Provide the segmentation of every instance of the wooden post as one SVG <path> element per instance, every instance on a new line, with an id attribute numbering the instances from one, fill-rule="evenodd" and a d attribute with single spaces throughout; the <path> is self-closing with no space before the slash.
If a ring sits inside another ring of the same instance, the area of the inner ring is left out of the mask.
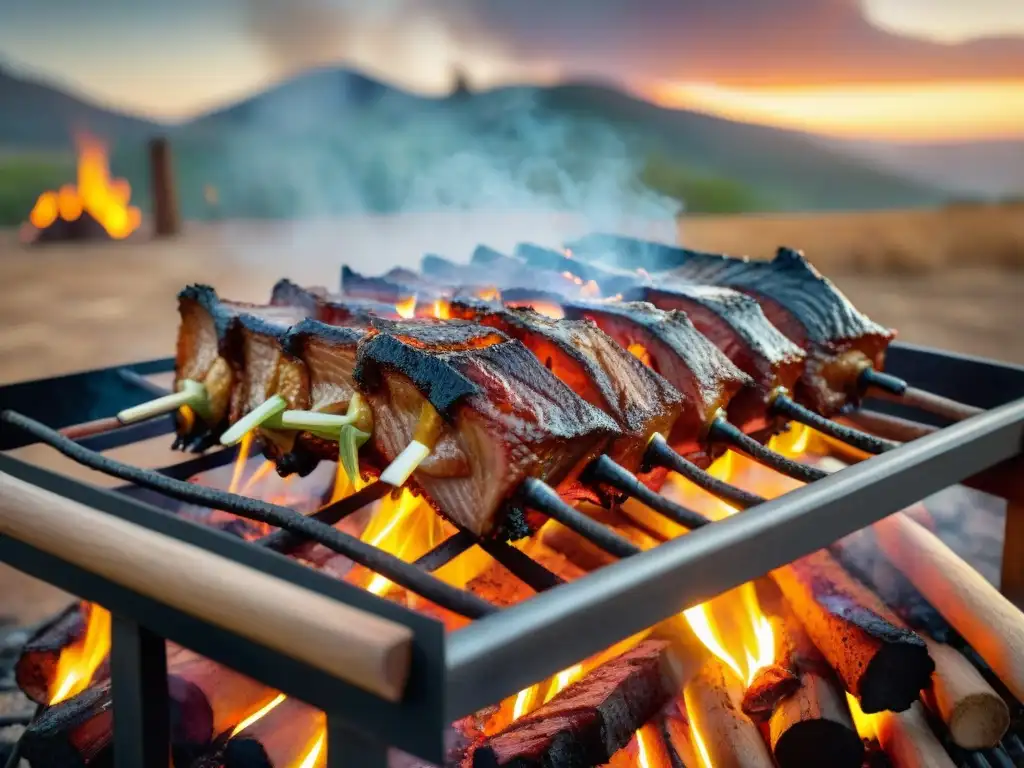
<path id="1" fill-rule="evenodd" d="M 155 237 L 167 237 L 176 235 L 180 230 L 180 217 L 172 165 L 172 157 L 168 140 L 162 136 L 150 141 L 149 148 L 154 225 L 153 232 Z"/>

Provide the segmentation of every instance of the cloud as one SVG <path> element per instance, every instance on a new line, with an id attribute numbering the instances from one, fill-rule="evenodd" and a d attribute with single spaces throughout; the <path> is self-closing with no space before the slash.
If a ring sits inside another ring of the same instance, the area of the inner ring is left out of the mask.
<path id="1" fill-rule="evenodd" d="M 738 86 L 961 79 L 1019 76 L 1024 72 L 1024 40 L 1019 38 L 985 39 L 953 45 L 899 35 L 870 24 L 857 0 L 610 0 L 458 0 L 465 24 L 491 36 L 514 57 L 557 56 L 569 70 L 621 79 L 637 77 L 680 80 L 706 80 Z M 437 0 L 436 5 L 451 7 L 453 0 Z"/>

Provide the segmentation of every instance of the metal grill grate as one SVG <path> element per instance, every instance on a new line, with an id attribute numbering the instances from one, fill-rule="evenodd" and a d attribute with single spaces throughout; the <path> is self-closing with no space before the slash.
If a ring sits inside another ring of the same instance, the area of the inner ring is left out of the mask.
<path id="1" fill-rule="evenodd" d="M 786 495 L 567 583 L 507 543 L 478 543 L 465 532 L 458 532 L 410 565 L 375 549 L 376 555 L 350 548 L 344 554 L 443 606 L 477 620 L 446 636 L 439 622 L 305 567 L 275 551 L 288 534 L 277 533 L 253 544 L 174 516 L 169 495 L 234 512 L 268 512 L 264 507 L 223 492 L 201 495 L 174 482 L 235 460 L 234 450 L 218 451 L 158 470 L 131 473 L 133 484 L 110 493 L 1 455 L 1 472 L 135 525 L 177 539 L 409 628 L 413 636 L 412 666 L 404 695 L 395 703 L 207 620 L 198 618 L 19 540 L 0 536 L 0 560 L 110 609 L 115 616 L 111 668 L 118 705 L 115 721 L 115 759 L 119 765 L 146 765 L 165 761 L 167 740 L 165 637 L 326 711 L 328 718 L 328 765 L 384 765 L 389 744 L 433 762 L 442 761 L 445 728 L 450 721 L 493 703 L 667 617 L 836 540 L 948 485 L 962 481 L 1008 499 L 1002 590 L 1019 604 L 1024 603 L 1024 484 L 1019 480 L 1024 439 L 1024 368 L 894 344 L 888 356 L 888 369 L 947 396 L 991 410 L 976 418 L 951 426 Z M 102 417 L 150 398 L 155 389 L 145 376 L 172 370 L 172 360 L 161 360 L 0 388 L 1 407 L 20 413 L 0 428 L 0 449 L 10 450 L 39 440 L 60 445 L 75 458 L 117 475 L 117 466 L 98 453 L 172 432 L 170 417 L 80 439 L 70 451 L 55 430 Z M 500 612 L 479 600 L 446 602 L 456 591 L 430 574 L 472 546 L 480 546 L 539 595 Z M 389 491 L 371 486 L 358 502 L 344 501 L 320 511 L 302 531 L 338 537 L 333 522 Z M 885 403 L 871 406 L 899 416 L 900 407 Z M 587 537 L 600 544 L 605 534 L 594 532 Z"/>

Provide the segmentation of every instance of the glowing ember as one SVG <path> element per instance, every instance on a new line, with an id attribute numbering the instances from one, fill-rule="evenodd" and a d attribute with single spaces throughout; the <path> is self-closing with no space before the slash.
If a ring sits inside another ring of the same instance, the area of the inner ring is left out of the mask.
<path id="1" fill-rule="evenodd" d="M 395 303 L 396 312 L 402 319 L 412 319 L 415 315 L 417 302 L 415 294 L 414 295 Z"/>
<path id="2" fill-rule="evenodd" d="M 322 731 L 311 747 L 309 751 L 298 765 L 298 768 L 315 768 L 326 763 L 326 755 L 321 759 L 326 743 L 326 731 Z"/>
<path id="3" fill-rule="evenodd" d="M 83 604 L 87 617 L 87 627 L 84 637 L 78 642 L 66 648 L 61 652 L 51 691 L 50 705 L 56 704 L 79 693 L 89 685 L 95 673 L 106 657 L 110 648 L 111 614 L 96 604 Z"/>
<path id="4" fill-rule="evenodd" d="M 278 694 L 277 696 L 261 708 L 240 722 L 229 735 L 232 737 L 236 736 L 240 733 L 265 716 L 279 705 L 285 701 L 287 697 L 283 694 Z"/>
<path id="5" fill-rule="evenodd" d="M 642 362 L 649 367 L 651 366 L 651 360 L 650 355 L 646 347 L 638 343 L 632 343 L 627 347 L 628 351 Z"/>
<path id="6" fill-rule="evenodd" d="M 85 212 L 99 223 L 110 237 L 116 239 L 126 238 L 141 225 L 141 213 L 138 208 L 130 205 L 131 187 L 125 179 L 110 179 L 107 150 L 102 141 L 84 134 L 76 138 L 78 154 L 77 171 L 77 185 L 65 185 L 57 192 L 49 191 L 41 193 L 29 215 L 29 221 L 37 229 L 42 230 L 52 225 L 59 219 L 69 222 L 77 221 Z"/>

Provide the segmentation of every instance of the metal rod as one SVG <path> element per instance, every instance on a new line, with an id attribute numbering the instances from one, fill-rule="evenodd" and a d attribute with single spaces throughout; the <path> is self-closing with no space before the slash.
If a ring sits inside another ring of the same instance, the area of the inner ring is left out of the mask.
<path id="1" fill-rule="evenodd" d="M 746 509 L 764 502 L 765 498 L 747 491 L 717 478 L 673 450 L 661 435 L 655 435 L 648 447 L 645 459 L 656 465 L 672 470 L 707 492 L 740 509 Z"/>
<path id="2" fill-rule="evenodd" d="M 564 583 L 564 580 L 524 553 L 504 542 L 492 540 L 480 541 L 481 548 L 519 579 L 536 592 L 542 592 Z"/>
<path id="3" fill-rule="evenodd" d="M 983 413 L 984 409 L 973 406 L 913 387 L 908 387 L 901 397 L 892 395 L 886 392 L 871 392 L 872 395 L 931 413 L 953 422 L 961 421 Z"/>
<path id="4" fill-rule="evenodd" d="M 447 641 L 448 719 L 455 719 L 510 695 L 680 611 L 797 559 L 920 499 L 1021 453 L 1024 436 L 1024 399 L 904 445 L 869 462 L 858 464 L 749 510 L 663 544 L 623 562 L 615 563 L 450 634 Z"/>
<path id="5" fill-rule="evenodd" d="M 84 438 L 106 433 L 125 426 L 117 417 L 106 417 L 62 428 L 58 431 L 70 439 L 79 440 Z"/>
<path id="6" fill-rule="evenodd" d="M 342 520 L 392 492 L 394 487 L 378 481 L 366 486 L 359 491 L 329 505 L 308 516 L 308 519 L 314 520 L 329 526 L 335 525 Z M 285 530 L 279 530 L 258 539 L 253 543 L 283 553 L 289 553 L 310 539 Z"/>
<path id="7" fill-rule="evenodd" d="M 744 433 L 735 426 L 721 418 L 716 418 L 711 425 L 708 436 L 713 440 L 719 440 L 741 451 L 757 462 L 794 479 L 809 483 L 823 479 L 828 474 L 821 470 L 797 462 L 771 450 Z"/>
<path id="8" fill-rule="evenodd" d="M 413 564 L 417 567 L 429 572 L 434 572 L 453 560 L 473 546 L 476 542 L 475 538 L 467 532 L 460 531 L 417 559 Z"/>
<path id="9" fill-rule="evenodd" d="M 641 552 L 640 548 L 610 529 L 597 522 L 563 501 L 551 487 L 534 478 L 527 478 L 520 489 L 520 495 L 525 505 L 545 514 L 583 537 L 606 552 L 620 558 L 630 557 Z"/>
<path id="10" fill-rule="evenodd" d="M 110 663 L 112 700 L 115 707 L 113 730 L 115 768 L 135 768 L 139 766 L 167 766 L 170 758 L 169 709 L 166 650 L 164 639 L 119 614 L 112 616 Z"/>
<path id="11" fill-rule="evenodd" d="M 677 504 L 655 492 L 646 486 L 636 477 L 605 455 L 596 458 L 587 468 L 586 477 L 590 482 L 606 484 L 639 501 L 668 519 L 690 530 L 706 524 L 710 521 L 701 515 Z"/>
<path id="12" fill-rule="evenodd" d="M 866 391 L 870 388 L 886 392 L 898 396 L 902 396 L 908 386 L 905 380 L 890 374 L 875 370 L 874 368 L 868 367 L 861 372 L 859 378 L 859 384 L 861 389 Z"/>
<path id="13" fill-rule="evenodd" d="M 232 494 L 164 476 L 152 471 L 131 466 L 86 449 L 39 422 L 12 411 L 0 412 L 0 420 L 25 431 L 83 465 L 141 486 L 147 487 L 182 501 L 230 512 L 249 519 L 279 527 L 299 537 L 315 541 L 336 552 L 439 605 L 469 618 L 477 618 L 498 611 L 495 607 L 475 595 L 434 578 L 409 563 L 330 526 L 285 507 Z"/>
<path id="14" fill-rule="evenodd" d="M 877 455 L 897 447 L 899 443 L 872 435 L 853 428 L 839 424 L 797 403 L 785 395 L 777 395 L 772 402 L 772 408 L 790 419 L 803 424 L 815 430 L 872 455 Z"/>
<path id="15" fill-rule="evenodd" d="M 388 748 L 386 744 L 375 739 L 361 730 L 351 727 L 336 716 L 328 714 L 327 721 L 326 768 L 388 768 Z"/>
<path id="16" fill-rule="evenodd" d="M 938 427 L 886 414 L 868 409 L 862 408 L 840 417 L 841 422 L 849 422 L 854 426 L 872 432 L 888 439 L 905 442 L 919 438 L 937 431 Z"/>
<path id="17" fill-rule="evenodd" d="M 171 390 L 152 381 L 135 371 L 125 368 L 119 368 L 116 373 L 125 381 L 154 395 L 158 396 L 168 394 Z"/>

